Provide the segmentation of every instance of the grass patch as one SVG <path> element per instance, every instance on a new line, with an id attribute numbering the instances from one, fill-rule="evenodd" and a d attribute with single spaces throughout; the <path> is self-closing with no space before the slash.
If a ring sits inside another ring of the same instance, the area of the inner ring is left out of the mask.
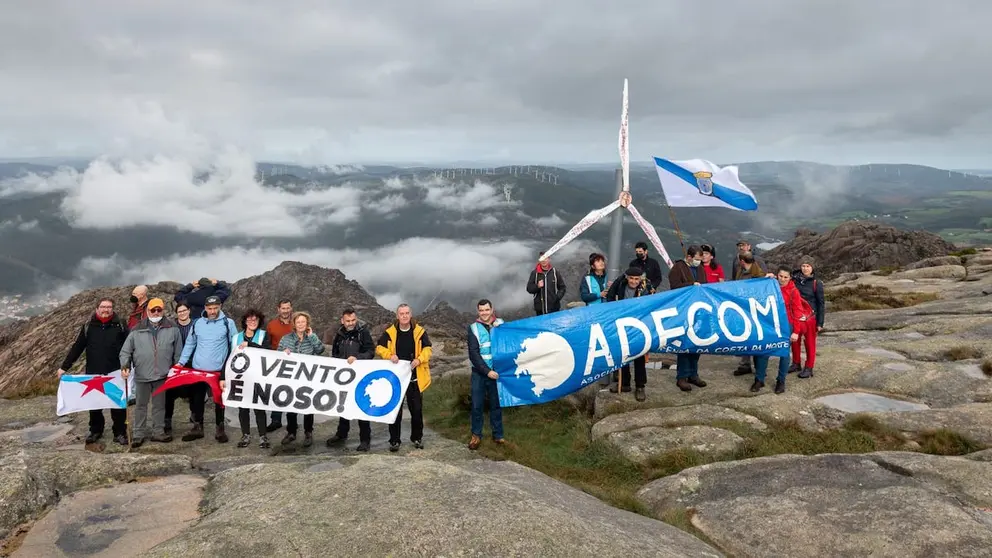
<path id="1" fill-rule="evenodd" d="M 889 289 L 883 286 L 873 285 L 858 285 L 851 287 L 843 287 L 826 293 L 825 298 L 831 305 L 831 311 L 892 309 L 907 307 L 939 299 L 938 294 L 913 292 L 907 293 L 894 293 Z"/>
<path id="2" fill-rule="evenodd" d="M 981 369 L 983 373 L 987 376 L 992 376 L 992 359 L 985 359 L 981 365 Z"/>
<path id="3" fill-rule="evenodd" d="M 895 265 L 893 266 L 884 266 L 874 272 L 873 271 L 873 275 L 880 276 L 888 276 L 900 269 L 901 266 Z"/>
<path id="4" fill-rule="evenodd" d="M 944 360 L 950 361 L 954 361 L 974 359 L 980 359 L 983 355 L 982 351 L 976 347 L 964 345 L 961 345 L 950 348 L 943 352 Z"/>
<path id="5" fill-rule="evenodd" d="M 12 389 L 3 394 L 3 397 L 14 400 L 31 398 L 41 396 L 56 395 L 59 382 L 58 378 L 53 376 L 33 380 L 24 385 Z"/>
<path id="6" fill-rule="evenodd" d="M 960 257 L 969 255 L 973 255 L 977 253 L 977 249 L 972 247 L 964 248 L 964 249 L 949 253 L 948 255 Z"/>
<path id="7" fill-rule="evenodd" d="M 984 446 L 959 433 L 945 429 L 939 429 L 937 430 L 922 432 L 918 436 L 922 451 L 930 454 L 950 456 L 964 455 L 984 449 Z"/>

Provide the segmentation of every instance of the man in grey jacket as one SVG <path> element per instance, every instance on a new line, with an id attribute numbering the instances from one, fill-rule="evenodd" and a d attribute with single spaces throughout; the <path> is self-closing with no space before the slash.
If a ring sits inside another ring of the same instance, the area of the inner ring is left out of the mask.
<path id="1" fill-rule="evenodd" d="M 177 326 L 170 318 L 164 318 L 164 302 L 156 297 L 148 302 L 146 318 L 140 321 L 128 335 L 120 352 L 121 375 L 126 378 L 133 372 L 135 380 L 136 402 L 132 448 L 140 447 L 151 430 L 150 440 L 156 442 L 172 442 L 172 436 L 165 433 L 165 392 L 152 397 L 152 393 L 163 385 L 171 367 L 180 359 L 183 347 L 183 339 Z M 152 405 L 152 428 L 147 428 L 148 405 L 150 400 Z"/>

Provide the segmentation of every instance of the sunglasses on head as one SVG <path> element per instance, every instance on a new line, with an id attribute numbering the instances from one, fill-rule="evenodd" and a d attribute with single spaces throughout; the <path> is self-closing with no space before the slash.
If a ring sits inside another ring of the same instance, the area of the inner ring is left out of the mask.
<path id="1" fill-rule="evenodd" d="M 149 309 L 148 312 L 150 314 L 160 314 L 164 312 L 164 309 L 160 308 L 156 308 L 152 309 Z"/>

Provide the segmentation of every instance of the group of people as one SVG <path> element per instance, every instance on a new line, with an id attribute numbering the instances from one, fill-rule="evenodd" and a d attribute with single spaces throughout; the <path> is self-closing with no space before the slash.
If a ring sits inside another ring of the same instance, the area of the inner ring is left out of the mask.
<path id="1" fill-rule="evenodd" d="M 353 361 L 380 357 L 395 363 L 403 359 L 411 363 L 412 375 L 405 397 L 411 416 L 410 440 L 417 449 L 423 449 L 422 393 L 430 384 L 431 340 L 425 328 L 414 320 L 409 304 L 397 307 L 395 319 L 375 343 L 369 325 L 360 319 L 353 307 L 344 310 L 328 351 L 323 341 L 314 333 L 311 316 L 305 311 L 294 311 L 291 299 L 278 300 L 276 317 L 267 322 L 263 313 L 251 307 L 241 317 L 240 326 L 221 309 L 231 292 L 226 283 L 204 277 L 175 293 L 176 317 L 165 317 L 165 302 L 160 298 L 148 298 L 147 286 L 137 285 L 131 293 L 132 308 L 126 320 L 118 316 L 113 299 L 102 298 L 88 321 L 81 326 L 76 339 L 57 373 L 63 375 L 85 354 L 87 374 L 110 374 L 119 369 L 135 393 L 135 416 L 131 441 L 127 437 L 126 409 L 110 409 L 114 442 L 136 448 L 147 442 L 172 443 L 174 404 L 180 398 L 189 401 L 191 428 L 181 439 L 188 443 L 205 437 L 204 414 L 210 388 L 204 381 L 168 390 L 154 396 L 174 366 L 219 374 L 220 386 L 224 388 L 226 363 L 233 350 L 251 347 L 311 355 L 323 355 Z M 242 437 L 236 446 L 243 449 L 252 443 L 250 423 L 253 413 L 257 429 L 259 448 L 271 448 L 268 435 L 283 428 L 283 413 L 241 408 L 238 415 Z M 105 418 L 102 410 L 90 411 L 87 444 L 97 442 L 104 434 Z M 224 405 L 216 404 L 214 416 L 216 442 L 228 443 Z M 285 446 L 296 441 L 299 430 L 298 413 L 285 413 L 286 434 L 280 443 Z M 328 447 L 342 445 L 350 434 L 350 421 L 340 417 L 335 434 L 325 442 Z M 402 407 L 389 429 L 389 451 L 400 450 Z M 371 443 L 371 423 L 359 419 L 359 451 L 369 451 Z M 303 415 L 303 447 L 312 447 L 314 422 L 312 413 Z M 150 405 L 152 425 L 147 425 Z"/>
<path id="2" fill-rule="evenodd" d="M 775 276 L 781 287 L 791 328 L 791 359 L 780 358 L 779 369 L 774 391 L 779 394 L 784 393 L 787 374 L 798 372 L 798 378 L 812 378 L 815 362 L 816 336 L 823 328 L 825 313 L 824 285 L 815 277 L 813 260 L 807 257 L 801 258 L 797 269 L 783 266 L 771 274 L 760 259 L 754 255 L 750 242 L 742 239 L 737 242 L 737 253 L 731 263 L 729 280 L 716 258 L 715 248 L 707 244 L 689 246 L 685 251 L 685 258 L 675 261 L 667 276 L 670 290 L 711 283 Z M 594 253 L 589 256 L 589 271 L 579 282 L 579 298 L 587 305 L 600 304 L 653 294 L 663 289 L 663 276 L 660 264 L 650 256 L 647 242 L 637 242 L 634 256 L 621 280 L 609 281 L 606 275 L 607 263 L 604 254 Z M 559 311 L 566 292 L 566 280 L 542 252 L 528 280 L 527 291 L 533 295 L 535 315 L 542 315 Z M 633 391 L 636 401 L 645 401 L 647 355 L 633 360 L 634 375 L 632 387 L 629 363 L 603 381 L 612 393 Z M 676 358 L 676 386 L 683 391 L 706 387 L 706 382 L 700 378 L 698 366 L 700 354 L 679 354 Z M 753 393 L 764 388 L 769 356 L 742 356 L 734 373 L 738 376 L 754 374 L 755 380 L 750 388 Z M 802 362 L 802 351 L 805 347 L 806 359 Z"/>

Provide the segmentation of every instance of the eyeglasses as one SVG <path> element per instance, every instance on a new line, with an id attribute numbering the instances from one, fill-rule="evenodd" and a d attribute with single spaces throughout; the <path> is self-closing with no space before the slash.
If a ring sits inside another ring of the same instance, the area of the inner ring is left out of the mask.
<path id="1" fill-rule="evenodd" d="M 164 309 L 160 308 L 156 308 L 152 309 L 149 309 L 148 312 L 150 314 L 160 314 L 164 312 Z"/>

